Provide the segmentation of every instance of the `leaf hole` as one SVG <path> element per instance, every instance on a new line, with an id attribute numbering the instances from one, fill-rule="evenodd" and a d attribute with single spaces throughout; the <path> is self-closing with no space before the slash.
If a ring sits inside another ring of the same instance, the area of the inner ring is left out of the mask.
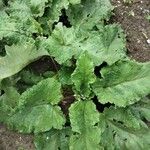
<path id="1" fill-rule="evenodd" d="M 89 14 L 86 16 L 89 17 L 91 15 Z"/>
<path id="2" fill-rule="evenodd" d="M 66 16 L 66 11 L 67 10 L 63 9 L 61 11 L 61 16 L 59 17 L 59 21 L 58 22 L 54 22 L 52 26 L 53 31 L 54 30 L 56 25 L 60 22 L 65 26 L 68 28 L 72 27 L 71 22 L 70 24 L 67 14 Z"/>
<path id="3" fill-rule="evenodd" d="M 106 62 L 104 62 L 100 65 L 95 67 L 94 72 L 94 73 L 97 77 L 101 78 L 100 70 L 108 65 Z"/>
<path id="4" fill-rule="evenodd" d="M 96 109 L 100 112 L 103 112 L 105 108 L 109 108 L 109 107 L 114 105 L 110 103 L 103 104 L 99 102 L 97 96 L 93 96 L 95 97 L 92 99 L 95 105 L 96 105 Z"/>
<path id="5" fill-rule="evenodd" d="M 123 122 L 121 121 L 119 121 L 115 119 L 113 119 L 113 121 L 119 123 L 119 124 L 123 124 Z"/>
<path id="6" fill-rule="evenodd" d="M 4 40 L 2 41 L 1 39 L 0 44 L 0 56 L 4 57 L 6 55 L 5 46 L 6 44 L 7 46 L 7 42 Z"/>
<path id="7" fill-rule="evenodd" d="M 68 17 L 66 13 L 66 11 L 67 10 L 63 9 L 61 11 L 62 14 L 59 19 L 59 22 L 62 22 L 64 26 L 66 26 L 68 28 L 72 27 L 71 23 L 69 21 Z"/>
<path id="8" fill-rule="evenodd" d="M 8 1 L 10 0 L 2 0 L 3 4 L 6 6 L 8 6 Z"/>
<path id="9" fill-rule="evenodd" d="M 70 135 L 65 135 L 66 138 L 70 137 L 68 136 Z"/>
<path id="10" fill-rule="evenodd" d="M 0 96 L 1 96 L 5 93 L 4 90 L 1 90 L 0 92 Z"/>

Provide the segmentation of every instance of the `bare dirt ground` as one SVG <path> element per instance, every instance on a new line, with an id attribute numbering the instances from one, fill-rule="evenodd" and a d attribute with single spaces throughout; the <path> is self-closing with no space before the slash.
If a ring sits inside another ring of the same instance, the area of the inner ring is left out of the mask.
<path id="1" fill-rule="evenodd" d="M 144 62 L 146 61 L 150 61 L 150 42 L 149 44 L 150 36 L 150 20 L 146 19 L 146 17 L 149 13 L 150 16 L 150 0 L 132 0 L 134 1 L 130 4 L 125 4 L 124 5 L 123 0 L 112 0 L 113 5 L 115 6 L 113 22 L 117 22 L 120 23 L 125 32 L 127 37 L 127 41 L 128 55 L 138 61 Z"/>
<path id="2" fill-rule="evenodd" d="M 144 62 L 146 61 L 150 61 L 150 42 L 149 44 L 150 36 L 150 21 L 147 20 L 146 17 L 149 13 L 150 16 L 150 0 L 133 0 L 131 4 L 126 4 L 121 0 L 112 0 L 112 2 L 115 7 L 114 11 L 114 15 L 112 19 L 113 22 L 121 24 L 121 25 L 125 32 L 127 39 L 127 43 L 128 55 L 138 61 Z M 33 137 L 32 135 L 23 135 L 10 131 L 5 127 L 2 125 L 0 125 L 0 150 L 34 150 Z"/>

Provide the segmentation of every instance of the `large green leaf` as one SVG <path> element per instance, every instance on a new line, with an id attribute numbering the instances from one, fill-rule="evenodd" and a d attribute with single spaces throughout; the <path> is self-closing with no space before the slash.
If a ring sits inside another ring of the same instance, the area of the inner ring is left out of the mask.
<path id="1" fill-rule="evenodd" d="M 45 8 L 46 6 L 46 2 L 47 4 L 49 0 L 35 0 L 37 1 L 33 0 L 30 0 L 30 7 L 32 12 L 34 16 L 38 17 L 39 15 L 41 17 L 44 13 Z"/>
<path id="2" fill-rule="evenodd" d="M 39 23 L 33 18 L 32 13 L 29 6 L 27 4 L 27 0 L 26 2 L 21 0 L 15 0 L 17 1 L 10 2 L 9 6 L 7 9 L 7 13 L 3 10 L 0 11 L 0 39 L 4 38 L 5 37 L 9 38 L 14 43 L 20 41 L 24 42 L 22 41 L 28 40 L 32 38 L 32 33 L 40 33 L 42 32 L 42 28 L 41 28 Z"/>
<path id="3" fill-rule="evenodd" d="M 0 121 L 1 123 L 6 121 L 9 116 L 14 113 L 15 110 L 19 103 L 20 94 L 17 92 L 16 88 L 12 87 L 13 86 L 9 86 L 4 88 L 5 92 L 1 97 L 0 95 Z"/>
<path id="4" fill-rule="evenodd" d="M 54 22 L 58 22 L 59 21 L 59 17 L 62 15 L 62 11 L 63 9 L 67 10 L 69 6 L 69 4 L 76 5 L 74 4 L 79 4 L 81 0 L 53 0 L 51 3 L 51 4 L 48 10 L 46 15 L 46 19 L 50 27 L 52 27 L 52 25 Z"/>
<path id="5" fill-rule="evenodd" d="M 67 12 L 70 21 L 72 25 L 77 27 L 78 28 L 83 28 L 84 30 L 91 29 L 97 24 L 101 22 L 103 19 L 107 19 L 110 15 L 110 13 L 113 8 L 111 5 L 109 0 L 84 0 L 80 5 L 76 5 L 71 7 L 70 8 Z"/>
<path id="6" fill-rule="evenodd" d="M 0 11 L 0 40 L 4 38 L 2 37 L 12 37 L 17 31 L 17 26 L 15 22 L 11 19 L 9 17 L 4 11 Z"/>
<path id="7" fill-rule="evenodd" d="M 47 54 L 47 52 L 45 51 L 38 51 L 34 45 L 35 44 L 29 43 L 24 43 L 17 45 L 7 46 L 5 47 L 6 51 L 6 56 L 4 57 L 0 57 L 0 80 L 8 77 L 13 75 L 17 73 L 25 67 L 25 66 L 34 61 L 40 57 Z"/>
<path id="8" fill-rule="evenodd" d="M 59 23 L 56 27 L 51 36 L 47 39 L 41 39 L 40 49 L 46 49 L 49 53 L 51 57 L 52 55 L 59 64 L 60 64 L 64 63 L 72 58 L 72 56 L 76 53 L 76 49 L 74 48 L 73 47 L 75 40 L 75 35 L 74 30 L 73 28 L 69 28 L 69 29 L 61 25 L 63 24 Z M 74 43 L 73 46 L 72 43 Z"/>
<path id="9" fill-rule="evenodd" d="M 71 123 L 72 131 L 77 132 L 73 134 L 72 135 L 70 141 L 70 150 L 78 149 L 89 150 L 99 150 L 100 135 L 101 133 L 100 129 L 96 126 L 95 126 L 96 124 L 99 120 L 99 114 L 93 102 L 89 101 L 78 101 L 71 105 L 71 106 L 69 110 L 69 114 Z"/>
<path id="10" fill-rule="evenodd" d="M 99 128 L 95 127 L 90 127 L 92 128 L 86 128 L 83 132 L 82 134 L 72 134 L 71 138 L 70 139 L 70 150 L 80 150 L 78 149 L 87 150 L 101 150 L 101 147 L 99 146 L 100 140 L 101 139 L 100 136 L 101 132 Z"/>
<path id="11" fill-rule="evenodd" d="M 131 106 L 132 111 L 135 112 L 138 117 L 142 119 L 146 119 L 146 122 L 149 122 L 150 120 L 150 100 L 147 96 L 146 98 L 143 98 L 140 102 L 136 104 Z"/>
<path id="12" fill-rule="evenodd" d="M 14 128 L 20 132 L 28 133 L 33 132 L 42 132 L 50 130 L 51 128 L 62 129 L 62 128 L 65 123 L 65 119 L 62 112 L 61 111 L 60 107 L 56 106 L 52 106 L 60 102 L 62 97 L 61 92 L 61 86 L 59 82 L 56 79 L 52 78 L 48 78 L 44 80 L 43 80 L 36 85 L 28 89 L 17 98 L 18 104 L 16 107 L 18 109 L 14 109 L 17 110 L 11 114 L 6 120 L 6 122 L 10 127 Z M 9 96 L 9 103 L 13 103 L 12 95 L 11 97 Z M 10 104 L 7 106 L 10 107 Z M 6 92 L 6 96 L 8 96 Z"/>
<path id="13" fill-rule="evenodd" d="M 62 97 L 61 90 L 61 85 L 56 79 L 52 78 L 48 78 L 44 80 L 43 80 L 36 85 L 35 85 L 32 87 L 28 89 L 23 93 L 22 94 L 19 101 L 21 107 L 23 105 L 30 106 L 32 106 L 36 104 L 40 104 L 41 102 L 41 104 L 45 103 L 45 104 L 49 103 L 53 105 L 57 104 L 61 101 Z"/>
<path id="14" fill-rule="evenodd" d="M 59 64 L 63 64 L 74 56 L 77 60 L 81 53 L 82 53 L 86 51 L 90 56 L 94 64 L 94 66 L 98 66 L 104 62 L 106 62 L 111 65 L 112 64 L 120 59 L 125 57 L 125 44 L 124 37 L 122 31 L 118 25 L 108 25 L 104 27 L 103 27 L 97 31 L 86 32 L 86 34 L 85 34 L 79 30 L 73 27 L 69 28 L 64 27 L 60 22 L 55 28 L 55 30 L 53 31 L 51 36 L 47 39 L 43 38 L 44 39 L 41 39 L 40 49 L 46 49 L 49 53 L 51 56 L 55 57 L 55 59 Z"/>
<path id="15" fill-rule="evenodd" d="M 69 109 L 69 113 L 71 124 L 72 130 L 75 132 L 81 133 L 88 128 L 93 127 L 99 120 L 99 114 L 93 102 L 89 101 L 78 101 L 71 105 L 71 107 Z"/>
<path id="16" fill-rule="evenodd" d="M 95 66 L 98 66 L 104 62 L 108 63 L 110 65 L 123 58 L 126 56 L 125 52 L 126 52 L 125 48 L 125 44 L 124 35 L 121 28 L 118 25 L 114 24 L 112 25 L 103 26 L 97 31 L 95 31 L 89 32 L 88 38 L 79 43 L 80 47 L 79 52 L 80 54 L 80 51 L 88 51 L 89 55 L 90 55 Z"/>
<path id="17" fill-rule="evenodd" d="M 61 111 L 60 107 L 56 106 L 54 106 L 47 104 L 42 105 L 41 103 L 41 105 L 31 106 L 32 107 L 28 106 L 26 107 L 20 111 L 17 112 L 13 115 L 7 120 L 7 124 L 12 128 L 19 131 L 20 132 L 24 133 L 28 133 L 35 132 L 35 133 L 48 131 L 53 128 L 58 129 L 62 129 L 62 128 L 65 123 L 65 119 L 62 112 Z"/>
<path id="18" fill-rule="evenodd" d="M 46 6 L 46 2 L 47 4 L 48 0 L 24 0 L 26 1 L 18 0 L 11 0 L 13 1 L 9 1 L 9 5 L 10 7 L 8 8 L 8 12 L 11 13 L 12 16 L 21 17 L 22 14 L 22 17 L 24 20 L 33 16 L 38 17 L 40 16 L 40 18 L 43 14 Z"/>
<path id="19" fill-rule="evenodd" d="M 23 22 L 27 20 L 27 19 L 32 17 L 32 13 L 30 8 L 29 5 L 29 0 L 24 1 L 20 0 L 11 0 L 13 1 L 9 1 L 9 7 L 6 9 L 8 9 L 7 11 L 9 12 L 10 16 L 14 18 L 18 18 L 20 21 L 21 17 Z"/>
<path id="20" fill-rule="evenodd" d="M 96 79 L 94 73 L 94 65 L 90 58 L 90 57 L 87 53 L 86 51 L 85 53 L 81 54 L 81 55 L 77 61 L 76 66 L 76 68 L 72 75 L 72 80 L 74 84 L 77 91 L 81 94 L 88 97 L 91 91 L 90 86 L 90 84 L 94 83 Z"/>
<path id="21" fill-rule="evenodd" d="M 96 95 L 98 96 L 99 102 L 103 103 L 109 103 L 107 102 L 113 103 L 118 106 L 122 106 L 124 107 L 128 105 L 132 104 L 138 101 L 143 97 L 149 94 L 150 92 L 150 63 L 139 63 L 132 61 L 128 60 L 124 60 L 126 61 L 120 61 L 113 65 L 105 68 L 101 70 L 102 79 L 98 79 L 97 83 L 93 86 L 93 89 Z"/>
<path id="22" fill-rule="evenodd" d="M 140 122 L 136 116 L 129 114 L 129 110 L 131 109 L 125 109 L 119 108 L 119 111 L 117 108 L 115 109 L 111 108 L 107 109 L 100 115 L 100 119 L 99 128 L 101 128 L 102 133 L 101 138 L 101 143 L 100 143 L 104 148 L 105 149 L 115 150 L 126 149 L 134 149 L 141 150 L 148 149 L 150 145 L 150 140 L 149 142 L 150 134 L 150 129 L 143 126 L 139 127 L 137 123 Z M 120 113 L 123 109 L 124 113 Z M 118 118 L 117 116 L 118 114 Z M 135 123 L 134 121 L 135 119 Z"/>
<path id="23" fill-rule="evenodd" d="M 37 149 L 38 150 L 56 150 L 60 149 L 63 150 L 69 150 L 69 137 L 71 133 L 71 132 L 70 128 L 64 128 L 66 129 L 58 130 L 53 130 L 53 129 L 48 132 L 41 134 L 35 136 L 35 142 L 34 142 Z"/>
<path id="24" fill-rule="evenodd" d="M 53 0 L 52 3 L 52 4 L 49 10 L 48 15 L 49 16 L 51 17 L 47 17 L 50 19 L 48 20 L 50 24 L 55 23 L 53 22 L 58 22 L 59 18 L 60 15 L 61 17 L 61 10 L 64 9 L 68 9 L 69 3 L 69 1 L 67 0 Z"/>

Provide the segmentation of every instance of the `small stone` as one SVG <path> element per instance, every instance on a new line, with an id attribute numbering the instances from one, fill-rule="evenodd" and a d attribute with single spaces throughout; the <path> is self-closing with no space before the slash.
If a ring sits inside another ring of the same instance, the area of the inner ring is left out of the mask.
<path id="1" fill-rule="evenodd" d="M 150 44 L 150 39 L 149 40 L 148 38 L 147 43 Z"/>

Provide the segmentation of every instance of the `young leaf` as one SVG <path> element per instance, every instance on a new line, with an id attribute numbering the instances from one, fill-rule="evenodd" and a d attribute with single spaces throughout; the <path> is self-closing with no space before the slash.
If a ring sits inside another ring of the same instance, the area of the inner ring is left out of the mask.
<path id="1" fill-rule="evenodd" d="M 99 120 L 99 114 L 93 102 L 89 101 L 77 101 L 76 103 L 72 104 L 69 110 L 69 114 L 71 123 L 72 131 L 76 132 L 81 133 L 85 130 L 87 130 L 87 128 L 93 127 Z"/>
<path id="2" fill-rule="evenodd" d="M 94 72 L 93 74 L 94 70 L 94 66 L 93 63 L 90 58 L 90 57 L 87 53 L 86 51 L 85 53 L 81 54 L 81 55 L 77 61 L 76 66 L 76 68 L 72 75 L 72 77 L 71 77 L 77 91 L 83 95 L 88 97 L 89 96 L 91 91 L 90 86 L 90 84 L 94 83 L 96 78 L 95 77 Z"/>
<path id="3" fill-rule="evenodd" d="M 71 75 L 73 72 L 74 71 L 73 68 L 69 67 L 62 67 L 62 68 L 59 72 L 59 79 L 61 83 L 61 84 L 66 85 L 72 85 Z"/>
<path id="4" fill-rule="evenodd" d="M 65 123 L 65 119 L 62 112 L 61 111 L 60 107 L 56 106 L 51 106 L 53 105 L 44 104 L 46 105 L 32 106 L 27 106 L 23 109 L 22 110 L 17 112 L 13 115 L 7 120 L 7 124 L 11 127 L 14 128 L 20 132 L 24 133 L 28 133 L 35 132 L 35 133 L 48 131 L 53 128 L 58 129 L 62 129 L 62 128 Z"/>
<path id="5" fill-rule="evenodd" d="M 101 73 L 103 78 L 97 81 L 97 82 L 93 87 L 93 89 L 95 93 L 98 97 L 99 101 L 100 102 L 104 104 L 108 102 L 113 103 L 118 106 L 120 106 L 124 107 L 128 105 L 132 104 L 138 101 L 143 97 L 149 94 L 150 92 L 150 63 L 139 63 L 132 61 L 129 60 L 125 61 L 120 61 L 113 65 L 106 68 L 102 69 Z"/>
<path id="6" fill-rule="evenodd" d="M 47 54 L 47 52 L 45 51 L 40 51 L 36 50 L 35 46 L 31 43 L 24 43 L 17 45 L 7 46 L 5 47 L 6 51 L 6 56 L 4 57 L 0 57 L 0 80 L 8 77 L 13 75 L 17 73 L 21 70 L 27 65 L 40 57 Z"/>
<path id="7" fill-rule="evenodd" d="M 35 138 L 34 142 L 37 150 L 59 150 L 57 149 L 65 150 L 69 150 L 69 137 L 71 133 L 71 132 L 70 128 L 66 128 L 61 130 L 56 130 L 52 129 L 48 132 L 41 134 L 35 136 Z"/>

